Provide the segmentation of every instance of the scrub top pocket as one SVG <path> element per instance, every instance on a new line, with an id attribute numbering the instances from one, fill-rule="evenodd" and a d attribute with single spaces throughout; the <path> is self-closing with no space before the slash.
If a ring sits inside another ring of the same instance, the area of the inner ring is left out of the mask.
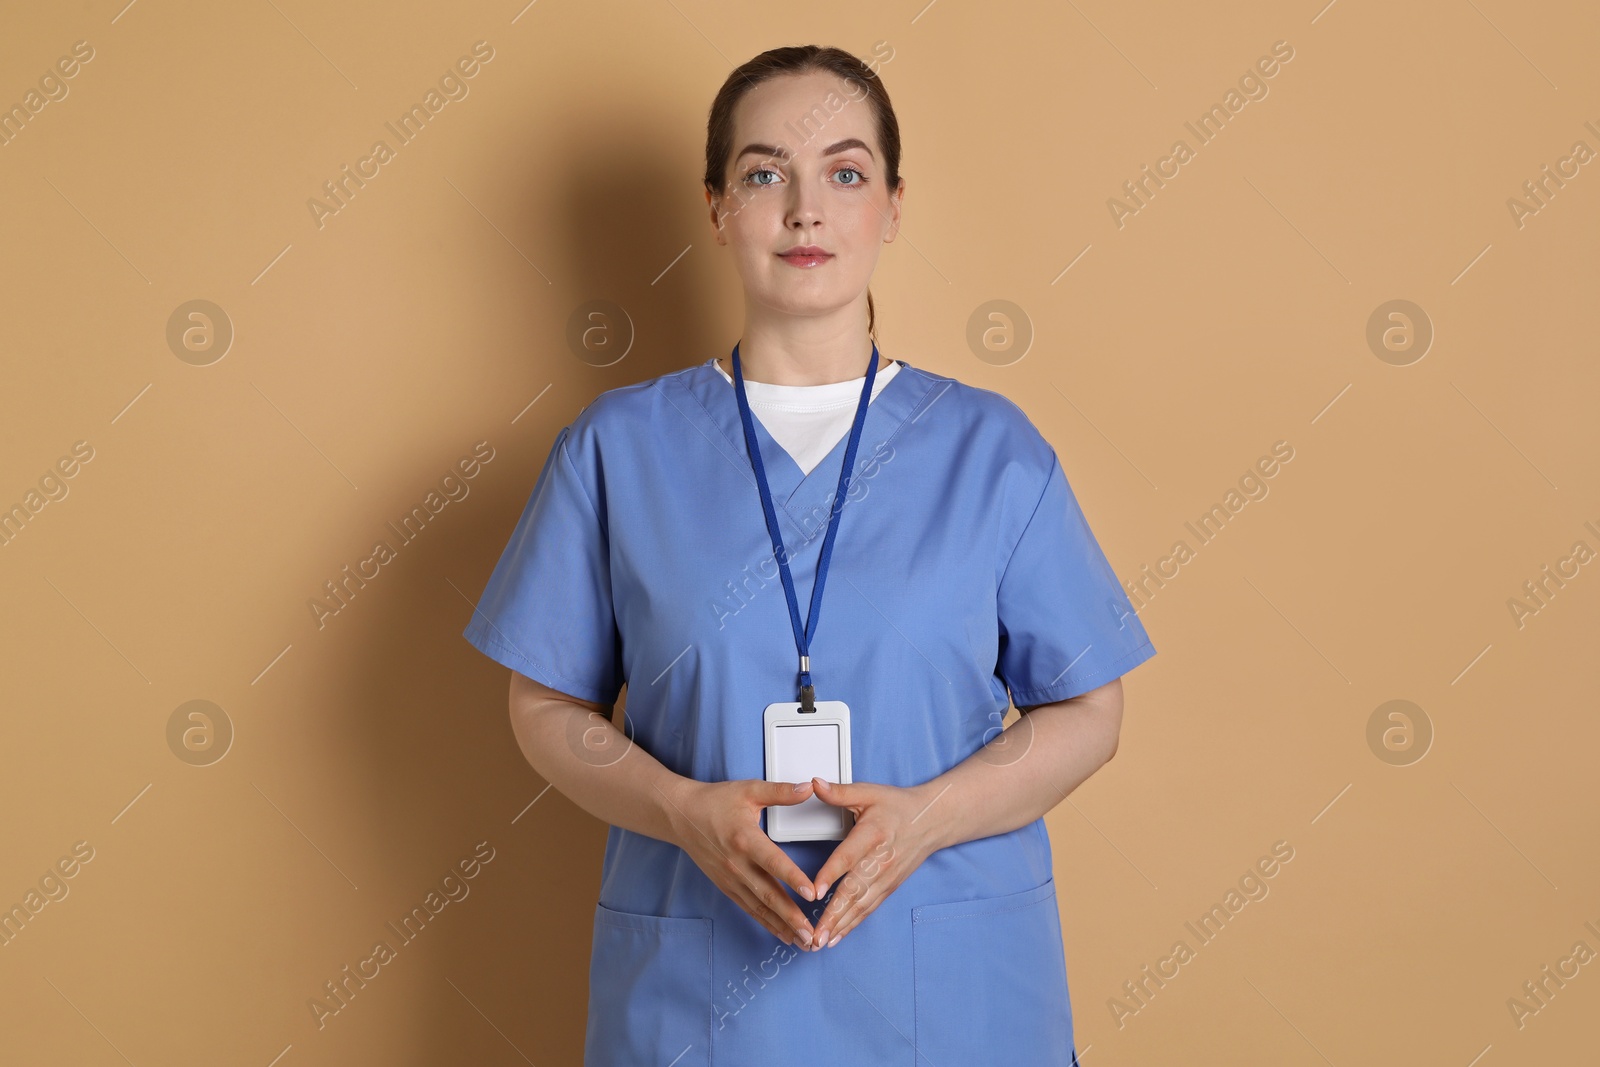
<path id="1" fill-rule="evenodd" d="M 1070 1067 L 1074 1062 L 1072 1023 L 1054 878 L 1037 888 L 997 897 L 926 904 L 912 909 L 915 1034 L 919 1064 L 980 1064 L 1003 1060 L 1033 1067 Z"/>
<path id="2" fill-rule="evenodd" d="M 615 910 L 598 903 L 595 909 L 584 1067 L 628 1067 L 640 1064 L 671 1064 L 675 1067 L 709 1067 L 712 1014 L 712 922 L 711 918 L 658 916 Z"/>

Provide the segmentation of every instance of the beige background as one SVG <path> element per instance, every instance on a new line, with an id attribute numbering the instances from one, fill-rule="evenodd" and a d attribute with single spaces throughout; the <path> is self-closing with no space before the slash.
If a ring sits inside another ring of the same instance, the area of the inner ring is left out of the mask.
<path id="1" fill-rule="evenodd" d="M 732 66 L 775 44 L 817 42 L 879 55 L 905 133 L 906 225 L 874 276 L 884 353 L 1014 398 L 1054 444 L 1117 573 L 1130 581 L 1185 539 L 1196 552 L 1140 611 L 1161 655 L 1130 675 L 1119 756 L 1050 815 L 1080 1053 L 1094 1067 L 1171 1063 L 1529 1065 L 1592 1063 L 1600 1014 L 1600 962 L 1590 960 L 1519 1027 L 1507 1002 L 1583 945 L 1600 953 L 1595 640 L 1600 622 L 1600 563 L 1589 562 L 1519 628 L 1507 602 L 1582 542 L 1600 551 L 1595 292 L 1600 161 L 1589 162 L 1519 227 L 1507 203 L 1580 142 L 1600 151 L 1600 18 L 1592 4 L 1472 0 L 1395 4 L 863 4 L 599 3 L 209 4 L 86 2 L 13 7 L 0 38 L 0 104 L 19 102 L 81 40 L 94 56 L 0 153 L 4 230 L 0 507 L 20 503 L 80 440 L 94 455 L 0 552 L 5 741 L 0 747 L 0 906 L 20 905 L 78 841 L 94 854 L 0 951 L 6 1064 L 576 1064 L 580 1056 L 589 936 L 605 829 L 541 782 L 519 755 L 506 718 L 506 674 L 459 637 L 556 433 L 596 394 L 726 353 L 742 321 L 738 280 L 707 231 L 699 185 L 708 103 Z M 456 99 L 320 229 L 307 205 L 480 40 L 494 51 Z M 308 604 L 482 440 L 496 458 L 321 629 Z M 320 1029 L 308 1004 L 483 841 L 494 853 L 457 900 Z M 1136 214 L 1115 225 L 1109 203 L 1281 41 L 1294 58 Z M 599 369 L 568 347 L 568 318 L 591 299 L 619 304 L 634 331 L 626 358 Z M 169 747 L 168 721 L 189 700 L 213 701 L 234 731 L 224 758 L 195 767 Z M 175 355 L 168 324 L 193 299 L 217 304 L 235 334 L 222 358 L 198 367 Z M 1209 545 L 1187 530 L 1280 440 L 1295 454 Z M 1367 337 L 1375 310 L 1412 300 L 1436 331 L 1430 347 L 1380 359 Z M 1282 841 L 1294 854 L 1209 944 L 1188 929 Z M 967 331 L 992 299 L 1015 303 L 1033 342 L 979 359 Z M 1194 955 L 1142 1006 L 1123 990 L 1182 940 Z M 1372 716 L 1391 699 L 1415 703 L 1396 752 L 1368 740 Z"/>

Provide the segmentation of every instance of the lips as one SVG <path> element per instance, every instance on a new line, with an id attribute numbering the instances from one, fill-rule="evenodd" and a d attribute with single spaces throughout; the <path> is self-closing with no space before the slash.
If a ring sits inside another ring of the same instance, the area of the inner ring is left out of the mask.
<path id="1" fill-rule="evenodd" d="M 832 254 L 816 246 L 799 246 L 778 254 L 792 265 L 805 266 L 820 264 L 832 258 Z"/>

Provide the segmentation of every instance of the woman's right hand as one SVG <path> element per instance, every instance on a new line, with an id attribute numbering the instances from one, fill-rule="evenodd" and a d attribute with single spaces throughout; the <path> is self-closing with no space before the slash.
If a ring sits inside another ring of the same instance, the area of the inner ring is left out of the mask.
<path id="1" fill-rule="evenodd" d="M 807 899 L 814 899 L 814 888 L 809 878 L 763 830 L 759 821 L 763 807 L 802 803 L 813 794 L 809 779 L 796 790 L 796 784 L 749 779 L 709 783 L 682 778 L 668 806 L 677 845 L 687 853 L 716 886 L 783 942 L 808 947 L 815 930 L 801 909 L 785 890 L 785 884 Z"/>

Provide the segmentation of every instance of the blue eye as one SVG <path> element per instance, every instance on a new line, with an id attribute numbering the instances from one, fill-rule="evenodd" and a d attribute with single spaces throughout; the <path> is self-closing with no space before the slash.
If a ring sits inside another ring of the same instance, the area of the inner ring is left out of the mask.
<path id="1" fill-rule="evenodd" d="M 781 179 L 781 175 L 769 167 L 760 167 L 751 171 L 741 179 L 744 184 L 755 187 L 769 187 L 776 184 Z M 849 187 L 859 186 L 867 183 L 869 179 L 857 168 L 850 166 L 846 166 L 835 172 L 835 175 L 849 173 L 856 175 L 855 180 L 841 181 L 839 184 Z M 769 181 L 758 180 L 759 175 L 766 175 L 774 180 Z"/>

